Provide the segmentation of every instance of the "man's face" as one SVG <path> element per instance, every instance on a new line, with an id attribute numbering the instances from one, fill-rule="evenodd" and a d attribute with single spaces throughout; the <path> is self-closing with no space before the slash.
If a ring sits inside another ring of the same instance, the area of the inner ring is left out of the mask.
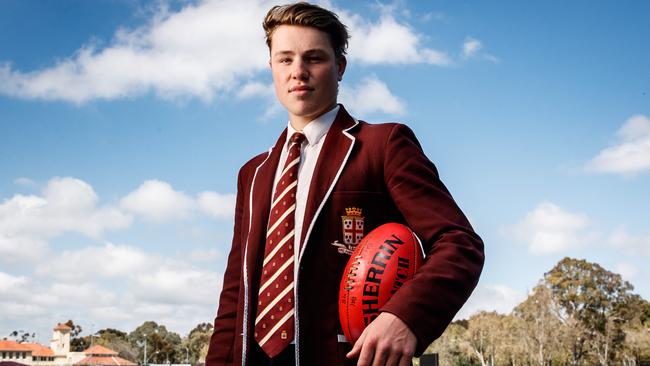
<path id="1" fill-rule="evenodd" d="M 336 106 L 338 83 L 344 72 L 346 63 L 345 57 L 335 58 L 334 51 L 327 34 L 315 28 L 310 27 L 287 25 L 282 25 L 275 29 L 272 35 L 270 64 L 272 71 L 276 95 L 281 104 L 287 109 L 290 119 L 296 128 L 302 128 L 307 123 Z"/>

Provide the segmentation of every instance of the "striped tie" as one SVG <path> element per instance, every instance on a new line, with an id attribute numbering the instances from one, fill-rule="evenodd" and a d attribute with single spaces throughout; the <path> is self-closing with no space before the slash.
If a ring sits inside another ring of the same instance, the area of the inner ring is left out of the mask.
<path id="1" fill-rule="evenodd" d="M 296 132 L 291 137 L 289 150 L 286 162 L 277 184 L 272 202 L 266 240 L 264 260 L 259 292 L 257 314 L 255 324 L 255 338 L 263 350 L 272 358 L 279 354 L 294 338 L 294 243 L 295 229 L 294 231 L 298 168 L 299 166 L 301 145 L 305 137 L 302 133 Z"/>

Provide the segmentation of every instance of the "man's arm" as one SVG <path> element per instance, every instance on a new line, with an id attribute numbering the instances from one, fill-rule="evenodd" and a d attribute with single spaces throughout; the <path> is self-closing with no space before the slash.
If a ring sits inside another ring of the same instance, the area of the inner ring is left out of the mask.
<path id="1" fill-rule="evenodd" d="M 420 355 L 432 341 L 439 337 L 469 296 L 477 283 L 484 262 L 483 243 L 440 180 L 436 168 L 424 154 L 412 131 L 404 125 L 395 125 L 387 141 L 385 151 L 384 178 L 391 197 L 410 227 L 421 239 L 426 255 L 422 266 L 411 280 L 407 282 L 381 309 L 382 313 L 368 327 L 350 353 L 350 357 L 360 356 L 359 365 L 385 364 L 376 360 L 387 360 L 389 365 L 404 364 L 413 354 Z"/>
<path id="2" fill-rule="evenodd" d="M 483 243 L 481 239 L 474 231 L 469 222 L 439 178 L 436 168 L 424 154 L 413 132 L 405 125 L 396 125 L 388 140 L 386 149 L 385 178 L 391 197 L 411 228 L 421 240 L 426 254 L 423 264 L 412 280 L 407 282 L 381 310 L 395 315 L 407 324 L 417 337 L 419 343 L 415 354 L 420 354 L 434 340 L 439 337 L 468 298 L 476 285 L 483 267 L 484 260 Z"/>
<path id="3" fill-rule="evenodd" d="M 238 179 L 238 184 L 234 222 L 234 229 L 231 249 L 228 260 L 223 282 L 222 290 L 219 301 L 218 311 L 214 323 L 214 330 L 210 340 L 208 351 L 206 358 L 206 366 L 223 366 L 232 365 L 233 359 L 233 351 L 236 338 L 236 321 L 238 306 L 238 301 L 241 273 L 241 237 L 241 224 L 243 213 L 244 197 L 242 171 L 240 171 Z"/>

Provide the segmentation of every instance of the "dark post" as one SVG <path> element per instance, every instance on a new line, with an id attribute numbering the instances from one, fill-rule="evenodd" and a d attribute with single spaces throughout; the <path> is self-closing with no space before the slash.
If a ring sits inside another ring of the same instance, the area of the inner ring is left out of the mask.
<path id="1" fill-rule="evenodd" d="M 439 364 L 439 360 L 437 352 L 432 354 L 423 354 L 420 358 L 420 366 L 438 366 Z"/>

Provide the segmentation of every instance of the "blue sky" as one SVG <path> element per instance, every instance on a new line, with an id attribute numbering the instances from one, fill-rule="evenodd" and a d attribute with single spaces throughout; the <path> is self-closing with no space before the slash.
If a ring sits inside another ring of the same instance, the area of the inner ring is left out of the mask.
<path id="1" fill-rule="evenodd" d="M 155 320 L 184 335 L 196 324 L 213 318 L 229 245 L 237 171 L 243 163 L 272 144 L 286 123 L 286 115 L 274 100 L 260 20 L 272 3 L 259 1 L 149 2 L 114 0 L 52 2 L 5 0 L 0 5 L 0 337 L 18 328 L 38 332 L 41 342 L 47 342 L 54 323 L 73 319 L 89 331 L 110 327 L 130 331 L 145 320 Z M 650 90 L 649 3 L 645 1 L 558 1 L 518 2 L 439 1 L 353 2 L 328 1 L 352 31 L 348 65 L 339 98 L 356 117 L 372 122 L 401 121 L 412 127 L 448 187 L 486 243 L 487 260 L 481 282 L 459 317 L 481 309 L 509 312 L 557 261 L 566 256 L 585 258 L 623 275 L 645 299 L 649 299 L 650 215 Z"/>

